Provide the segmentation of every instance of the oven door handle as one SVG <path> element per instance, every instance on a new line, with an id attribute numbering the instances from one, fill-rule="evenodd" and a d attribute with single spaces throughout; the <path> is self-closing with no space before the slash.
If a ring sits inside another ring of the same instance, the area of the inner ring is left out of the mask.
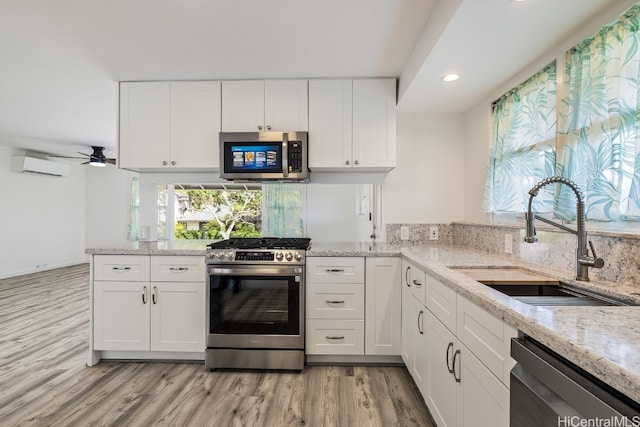
<path id="1" fill-rule="evenodd" d="M 297 275 L 302 274 L 302 267 L 277 267 L 261 266 L 259 267 L 244 268 L 232 267 L 208 267 L 207 270 L 208 275 L 221 276 L 235 276 L 239 275 L 246 276 L 283 275 Z"/>

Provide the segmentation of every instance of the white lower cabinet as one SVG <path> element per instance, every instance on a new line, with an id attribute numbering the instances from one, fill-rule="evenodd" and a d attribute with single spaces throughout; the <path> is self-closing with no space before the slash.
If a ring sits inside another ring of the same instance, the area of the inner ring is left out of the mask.
<path id="1" fill-rule="evenodd" d="M 149 291 L 150 283 L 95 281 L 94 286 L 94 311 L 93 316 L 94 350 L 110 350 L 137 351 L 148 350 L 150 345 L 150 318 Z"/>
<path id="2" fill-rule="evenodd" d="M 365 302 L 365 257 L 308 257 L 306 264 L 306 316 L 305 339 L 306 355 L 364 355 Z"/>
<path id="3" fill-rule="evenodd" d="M 463 297 L 427 274 L 426 279 L 426 308 L 411 292 L 410 286 L 403 282 L 402 306 L 402 356 L 435 421 L 438 426 L 509 426 L 509 406 L 508 371 L 514 364 L 509 355 L 509 341 L 517 331 L 483 308 Z"/>
<path id="4" fill-rule="evenodd" d="M 370 355 L 379 355 L 398 356 L 401 352 L 401 285 L 400 281 L 401 271 L 401 260 L 396 257 L 366 257 L 365 286 L 365 354 Z"/>
<path id="5" fill-rule="evenodd" d="M 93 350 L 110 351 L 205 352 L 205 303 L 204 262 L 202 257 L 136 256 L 94 256 L 93 265 L 94 274 L 93 289 Z M 113 279 L 114 275 L 121 280 L 102 280 L 106 278 Z"/>

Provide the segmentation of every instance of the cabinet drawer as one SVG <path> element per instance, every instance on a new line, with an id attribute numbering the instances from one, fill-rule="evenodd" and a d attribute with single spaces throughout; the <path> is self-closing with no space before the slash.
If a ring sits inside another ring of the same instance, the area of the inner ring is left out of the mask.
<path id="1" fill-rule="evenodd" d="M 364 319 L 364 284 L 336 284 L 312 283 L 307 285 L 306 296 L 306 312 L 308 318 L 323 319 Z"/>
<path id="2" fill-rule="evenodd" d="M 457 305 L 457 337 L 486 367 L 508 387 L 509 383 L 509 373 L 515 363 L 510 356 L 510 340 L 517 335 L 517 330 L 483 308 L 463 297 L 458 294 Z"/>
<path id="3" fill-rule="evenodd" d="M 364 283 L 364 257 L 310 257 L 306 259 L 307 275 L 307 283 Z"/>
<path id="4" fill-rule="evenodd" d="M 307 319 L 306 328 L 306 354 L 338 355 L 349 354 L 356 354 L 360 355 L 364 354 L 364 320 L 337 320 L 315 319 Z"/>
<path id="5" fill-rule="evenodd" d="M 149 256 L 139 255 L 94 255 L 93 260 L 94 280 L 105 281 L 150 281 L 150 263 Z"/>
<path id="6" fill-rule="evenodd" d="M 204 282 L 205 278 L 205 264 L 204 257 L 194 256 L 151 256 L 151 281 L 181 282 Z"/>
<path id="7" fill-rule="evenodd" d="M 423 270 L 412 264 L 409 265 L 410 268 L 405 272 L 405 276 L 408 276 L 408 282 L 411 290 L 411 294 L 420 301 L 422 305 L 427 305 L 425 304 L 426 294 L 426 274 Z M 405 282 L 407 279 L 407 277 L 405 277 Z"/>
<path id="8" fill-rule="evenodd" d="M 430 276 L 426 274 L 426 306 L 451 332 L 456 333 L 456 299 L 457 293 L 452 289 Z"/>

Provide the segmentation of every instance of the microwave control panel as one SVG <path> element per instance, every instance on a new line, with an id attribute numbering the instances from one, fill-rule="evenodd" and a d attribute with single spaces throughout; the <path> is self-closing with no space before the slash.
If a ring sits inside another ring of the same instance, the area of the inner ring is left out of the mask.
<path id="1" fill-rule="evenodd" d="M 303 171 L 303 148 L 302 143 L 298 142 L 290 142 L 288 149 L 288 173 L 299 173 Z"/>

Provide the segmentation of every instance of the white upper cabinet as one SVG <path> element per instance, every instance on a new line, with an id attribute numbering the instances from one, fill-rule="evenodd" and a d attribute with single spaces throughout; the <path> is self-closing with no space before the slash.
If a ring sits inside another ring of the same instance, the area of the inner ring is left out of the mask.
<path id="1" fill-rule="evenodd" d="M 292 131 L 308 131 L 308 109 L 307 80 L 249 80 L 247 81 L 223 81 L 222 86 L 222 130 L 226 132 Z"/>
<path id="2" fill-rule="evenodd" d="M 396 86 L 395 79 L 368 79 L 364 80 L 354 80 L 353 85 L 353 161 L 354 167 L 367 168 L 385 168 L 390 169 L 395 167 L 396 159 Z"/>
<path id="3" fill-rule="evenodd" d="M 120 84 L 120 119 L 119 166 L 123 168 L 140 169 L 183 168 L 216 168 L 219 164 L 218 135 L 220 131 L 221 102 L 220 97 L 220 82 L 129 82 Z"/>
<path id="4" fill-rule="evenodd" d="M 395 167 L 396 157 L 396 79 L 359 79 L 357 80 L 310 80 L 309 85 L 309 166 L 311 170 L 344 171 L 387 171 Z"/>
<path id="5" fill-rule="evenodd" d="M 309 133 L 310 137 L 309 150 L 309 163 L 310 169 L 319 168 L 351 168 L 352 163 L 352 130 L 353 126 L 352 101 L 352 80 L 310 80 L 309 85 Z"/>

